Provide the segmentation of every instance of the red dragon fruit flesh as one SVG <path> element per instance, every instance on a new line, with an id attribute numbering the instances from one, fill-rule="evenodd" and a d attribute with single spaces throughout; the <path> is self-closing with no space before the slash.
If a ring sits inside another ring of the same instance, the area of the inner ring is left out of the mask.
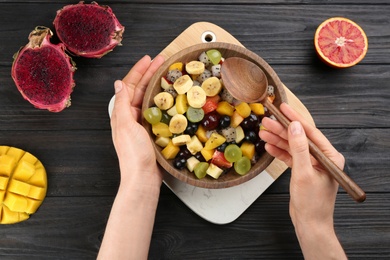
<path id="1" fill-rule="evenodd" d="M 70 57 L 66 54 L 63 44 L 56 45 L 51 43 L 50 39 L 53 33 L 49 28 L 40 26 L 34 29 L 29 36 L 29 43 L 18 51 L 14 56 L 14 61 L 12 67 L 11 75 L 16 85 L 22 96 L 37 108 L 42 109 L 46 109 L 52 112 L 59 112 L 70 105 L 70 95 L 75 85 L 73 75 L 76 68 Z"/>
<path id="2" fill-rule="evenodd" d="M 68 51 L 74 55 L 89 58 L 100 58 L 109 52 L 113 50 L 116 46 L 121 44 L 124 28 L 117 19 L 111 8 L 107 6 L 99 5 L 95 2 L 88 4 L 84 4 L 84 2 L 80 2 L 77 4 L 64 6 L 61 10 L 58 10 L 54 22 L 55 29 L 58 37 L 65 46 Z"/>

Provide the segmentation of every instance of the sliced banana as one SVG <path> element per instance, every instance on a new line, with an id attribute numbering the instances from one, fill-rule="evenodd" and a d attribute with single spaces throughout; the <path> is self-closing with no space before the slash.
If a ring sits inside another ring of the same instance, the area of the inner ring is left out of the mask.
<path id="1" fill-rule="evenodd" d="M 201 86 L 202 88 L 205 92 L 207 96 L 213 96 L 218 95 L 222 88 L 222 85 L 220 81 L 217 77 L 210 77 L 203 82 Z"/>
<path id="2" fill-rule="evenodd" d="M 179 134 L 184 132 L 187 127 L 188 123 L 187 118 L 183 115 L 179 114 L 175 114 L 171 119 L 169 125 L 169 130 L 174 134 Z"/>
<path id="3" fill-rule="evenodd" d="M 187 134 L 182 134 L 184 135 L 175 136 L 177 137 L 172 138 L 172 143 L 177 146 L 185 145 L 186 144 L 190 142 L 191 140 L 191 136 Z"/>
<path id="4" fill-rule="evenodd" d="M 201 87 L 197 86 L 193 86 L 192 88 L 188 90 L 187 95 L 187 100 L 189 105 L 194 108 L 201 108 L 206 102 L 206 92 Z"/>
<path id="5" fill-rule="evenodd" d="M 154 98 L 154 102 L 158 108 L 159 108 L 162 110 L 167 110 L 172 107 L 174 103 L 174 99 L 172 95 L 170 93 L 166 92 L 159 92 Z"/>
<path id="6" fill-rule="evenodd" d="M 187 63 L 185 67 L 188 74 L 193 74 L 197 75 L 203 73 L 205 69 L 205 64 L 203 62 L 197 61 L 192 61 L 188 63 Z"/>
<path id="7" fill-rule="evenodd" d="M 180 94 L 184 94 L 193 86 L 193 82 L 189 75 L 183 75 L 174 82 L 173 86 L 177 93 Z"/>

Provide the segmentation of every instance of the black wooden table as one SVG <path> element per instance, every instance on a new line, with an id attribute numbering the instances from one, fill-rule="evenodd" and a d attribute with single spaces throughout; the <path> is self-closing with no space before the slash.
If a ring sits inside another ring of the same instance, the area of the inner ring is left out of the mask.
<path id="1" fill-rule="evenodd" d="M 29 32 L 37 25 L 52 26 L 56 11 L 63 6 L 78 1 L 1 1 L 0 6 L 0 145 L 16 146 L 34 154 L 45 164 L 48 174 L 48 191 L 46 199 L 36 214 L 26 221 L 18 224 L 0 226 L 0 259 L 94 259 L 97 255 L 110 209 L 119 183 L 118 163 L 112 143 L 107 106 L 113 94 L 113 81 L 123 77 L 135 62 L 145 54 L 156 55 L 182 31 L 197 21 L 209 21 L 226 29 L 248 48 L 260 55 L 271 64 L 285 84 L 309 109 L 317 125 L 346 158 L 346 171 L 367 193 L 367 200 L 362 204 L 354 203 L 342 189 L 339 193 L 335 213 L 336 231 L 350 259 L 390 259 L 390 133 L 390 5 L 388 0 L 339 0 L 273 1 L 269 0 L 225 1 L 179 1 L 175 0 L 157 1 L 105 1 L 99 3 L 111 5 L 120 22 L 126 27 L 123 45 L 99 60 L 74 58 L 78 68 L 75 78 L 77 84 L 72 96 L 72 106 L 58 114 L 35 109 L 21 97 L 10 76 L 13 54 L 26 43 Z M 303 257 L 288 213 L 290 171 L 288 170 L 232 224 L 214 225 L 202 219 L 185 206 L 166 186 L 162 187 L 150 252 L 150 259 L 298 259 Z M 313 47 L 313 37 L 316 27 L 324 20 L 333 16 L 348 17 L 361 25 L 369 38 L 369 49 L 366 57 L 358 66 L 344 70 L 331 69 L 318 60 Z"/>

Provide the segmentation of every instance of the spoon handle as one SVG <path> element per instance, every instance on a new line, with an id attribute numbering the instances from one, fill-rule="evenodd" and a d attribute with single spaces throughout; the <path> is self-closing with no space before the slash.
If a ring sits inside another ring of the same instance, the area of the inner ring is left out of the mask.
<path id="1" fill-rule="evenodd" d="M 322 165 L 325 170 L 327 170 L 340 185 L 354 200 L 358 202 L 362 202 L 366 199 L 366 195 L 364 191 L 342 170 L 331 160 L 308 138 L 309 150 L 312 156 Z M 288 127 L 291 121 L 285 117 L 283 113 L 278 109 L 270 102 L 266 98 L 263 103 L 269 110 L 285 128 L 289 128 Z"/>

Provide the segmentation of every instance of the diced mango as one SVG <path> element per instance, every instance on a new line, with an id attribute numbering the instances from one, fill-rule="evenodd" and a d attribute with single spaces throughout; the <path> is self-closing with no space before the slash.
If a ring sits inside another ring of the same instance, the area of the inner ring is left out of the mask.
<path id="1" fill-rule="evenodd" d="M 42 201 L 29 199 L 27 204 L 28 204 L 25 211 L 27 214 L 31 214 L 35 212 L 36 212 L 40 205 L 41 205 Z"/>
<path id="2" fill-rule="evenodd" d="M 152 130 L 153 134 L 157 136 L 170 137 L 172 136 L 172 132 L 169 130 L 169 126 L 167 124 L 160 122 L 153 125 L 152 126 Z"/>
<path id="3" fill-rule="evenodd" d="M 256 115 L 264 115 L 265 112 L 264 107 L 262 103 L 253 103 L 249 104 L 250 107 L 252 112 Z"/>
<path id="4" fill-rule="evenodd" d="M 8 146 L 0 146 L 0 156 L 7 153 L 7 152 L 9 148 Z"/>
<path id="5" fill-rule="evenodd" d="M 18 162 L 24 154 L 26 152 L 22 150 L 14 147 L 10 147 L 8 151 L 7 150 L 7 155 L 11 156 Z"/>
<path id="6" fill-rule="evenodd" d="M 250 159 L 252 159 L 255 154 L 255 145 L 252 143 L 248 142 L 244 142 L 241 146 L 240 148 L 242 152 L 242 155 L 248 157 Z"/>
<path id="7" fill-rule="evenodd" d="M 29 183 L 36 186 L 43 187 L 47 187 L 47 181 L 46 172 L 42 164 L 41 165 L 40 161 L 35 170 L 35 174 L 29 179 Z"/>
<path id="8" fill-rule="evenodd" d="M 6 191 L 4 190 L 0 190 L 0 201 L 3 201 L 5 196 Z M 1 213 L 0 215 L 0 221 L 1 219 Z"/>
<path id="9" fill-rule="evenodd" d="M 31 186 L 30 189 L 29 194 L 28 192 L 27 197 L 38 200 L 43 200 L 46 195 L 46 188 L 39 187 L 35 186 Z"/>
<path id="10" fill-rule="evenodd" d="M 6 155 L 0 155 L 0 175 L 10 176 L 17 162 L 16 159 L 9 155 L 4 154 Z"/>
<path id="11" fill-rule="evenodd" d="M 176 69 L 180 71 L 183 71 L 183 68 L 184 66 L 182 62 L 176 62 L 169 66 L 168 70 L 174 70 Z"/>
<path id="12" fill-rule="evenodd" d="M 26 161 L 21 161 L 16 168 L 13 175 L 13 178 L 19 180 L 27 182 L 35 173 L 35 166 L 32 164 Z"/>
<path id="13" fill-rule="evenodd" d="M 166 147 L 161 151 L 161 153 L 165 159 L 169 160 L 170 159 L 174 159 L 178 153 L 179 153 L 180 149 L 179 147 L 174 145 L 171 140 L 170 141 Z"/>
<path id="14" fill-rule="evenodd" d="M 231 122 L 230 126 L 234 127 L 235 128 L 239 126 L 244 119 L 244 117 L 243 117 L 236 111 L 234 111 L 233 115 L 231 117 Z"/>
<path id="15" fill-rule="evenodd" d="M 197 130 L 195 134 L 199 140 L 200 141 L 204 143 L 208 140 L 207 133 L 207 131 L 205 129 L 202 125 L 199 125 Z"/>
<path id="16" fill-rule="evenodd" d="M 182 114 L 186 113 L 188 108 L 187 95 L 185 94 L 179 94 L 176 98 L 175 107 L 176 105 L 176 110 L 178 114 Z"/>
<path id="17" fill-rule="evenodd" d="M 0 224 L 7 224 L 16 223 L 28 219 L 30 214 L 33 214 L 38 209 L 46 195 L 47 187 L 47 180 L 45 168 L 37 158 L 31 154 L 17 148 L 4 146 L 0 146 L 0 216 Z"/>
<path id="18" fill-rule="evenodd" d="M 205 160 L 208 161 L 212 159 L 215 149 L 209 150 L 204 148 L 200 151 Z"/>
<path id="19" fill-rule="evenodd" d="M 251 111 L 251 109 L 248 103 L 244 102 L 239 103 L 241 104 L 236 105 L 235 110 L 236 108 L 237 113 L 239 114 L 244 118 L 248 117 L 250 115 Z"/>
<path id="20" fill-rule="evenodd" d="M 31 185 L 27 183 L 14 179 L 12 179 L 9 184 L 8 189 L 9 193 L 10 192 L 24 196 L 25 196 L 29 193 Z"/>
<path id="21" fill-rule="evenodd" d="M 7 186 L 8 182 L 9 178 L 8 180 L 8 177 L 0 176 L 0 190 L 5 190 Z"/>
<path id="22" fill-rule="evenodd" d="M 36 186 L 20 181 L 13 179 L 10 183 L 8 189 L 8 191 L 16 194 L 28 197 L 34 199 L 43 200 L 46 194 L 46 188 Z"/>
<path id="23" fill-rule="evenodd" d="M 2 208 L 2 212 L 0 222 L 2 224 L 12 224 L 20 222 L 25 220 L 29 218 L 29 214 L 11 211 L 11 210 L 4 206 Z"/>
<path id="24" fill-rule="evenodd" d="M 212 133 L 210 137 L 205 144 L 205 149 L 210 150 L 214 149 L 219 146 L 225 142 L 226 142 L 226 138 L 223 136 L 215 132 L 213 133 Z"/>
<path id="25" fill-rule="evenodd" d="M 3 204 L 8 207 L 11 211 L 18 212 L 24 212 L 27 207 L 28 203 L 26 197 L 22 196 L 9 192 L 8 192 L 5 197 Z"/>
<path id="26" fill-rule="evenodd" d="M 235 108 L 229 102 L 225 101 L 222 101 L 218 103 L 216 111 L 221 115 L 225 115 L 232 116 Z"/>
<path id="27" fill-rule="evenodd" d="M 31 154 L 27 152 L 26 152 L 21 159 L 21 161 L 24 161 L 29 163 L 33 165 L 35 165 L 35 163 L 39 160 L 36 157 Z"/>

